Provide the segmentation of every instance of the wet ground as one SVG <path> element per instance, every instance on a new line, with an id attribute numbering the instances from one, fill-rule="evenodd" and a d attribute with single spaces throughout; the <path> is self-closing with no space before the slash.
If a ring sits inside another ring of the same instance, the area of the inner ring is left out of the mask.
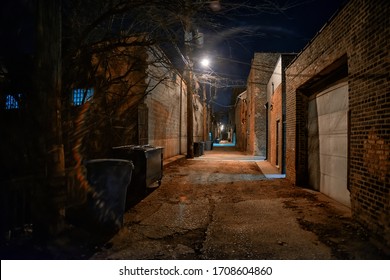
<path id="1" fill-rule="evenodd" d="M 152 192 L 141 201 L 126 212 L 123 226 L 119 232 L 109 237 L 73 228 L 51 242 L 43 249 L 38 246 L 20 247 L 13 255 L 24 254 L 33 258 L 80 259 L 270 259 L 389 259 L 370 243 L 370 238 L 366 232 L 351 219 L 350 209 L 317 192 L 294 186 L 287 180 L 278 175 L 270 165 L 259 157 L 247 156 L 229 147 L 217 147 L 202 156 L 194 159 L 181 158 L 166 165 L 161 186 Z"/>

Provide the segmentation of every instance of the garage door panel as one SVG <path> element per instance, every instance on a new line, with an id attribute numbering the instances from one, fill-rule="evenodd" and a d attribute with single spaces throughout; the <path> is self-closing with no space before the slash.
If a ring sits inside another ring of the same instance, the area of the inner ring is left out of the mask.
<path id="1" fill-rule="evenodd" d="M 343 157 L 336 157 L 334 156 L 330 158 L 327 164 L 327 168 L 324 172 L 324 173 L 341 179 L 345 179 L 345 175 L 347 171 L 347 158 Z"/>
<path id="2" fill-rule="evenodd" d="M 328 114 L 324 114 L 326 115 L 318 116 L 318 126 L 319 135 L 327 135 L 329 134 L 331 130 L 330 123 L 330 115 Z"/>
<path id="3" fill-rule="evenodd" d="M 349 191 L 347 189 L 348 159 L 347 161 L 348 143 L 348 137 L 347 133 L 348 129 L 348 85 L 345 83 L 341 83 L 315 95 L 315 98 L 309 102 L 310 114 L 311 118 L 308 121 L 308 133 L 310 137 L 308 138 L 309 152 L 309 175 L 311 184 L 325 194 L 346 205 L 350 205 Z M 315 107 L 317 110 L 317 116 L 315 116 Z M 318 160 L 317 166 L 315 160 Z"/>
<path id="4" fill-rule="evenodd" d="M 325 94 L 318 96 L 316 99 L 317 112 L 318 116 L 322 116 L 328 114 L 329 110 L 329 96 L 326 94 Z"/>
<path id="5" fill-rule="evenodd" d="M 336 135 L 330 135 L 329 138 L 329 142 L 330 150 L 328 150 L 326 154 L 331 155 L 337 157 L 347 157 L 348 144 L 347 139 L 347 134 L 338 134 Z"/>
<path id="6" fill-rule="evenodd" d="M 348 110 L 348 90 L 347 86 L 342 86 L 340 87 L 332 88 L 328 95 L 329 95 L 328 104 L 328 113 L 331 113 Z"/>
<path id="7" fill-rule="evenodd" d="M 330 136 L 328 135 L 321 135 L 319 138 L 319 151 L 320 155 L 329 155 L 330 153 L 331 148 L 330 147 Z"/>
<path id="8" fill-rule="evenodd" d="M 344 135 L 348 128 L 348 124 L 347 119 L 348 121 L 348 116 L 347 111 L 342 111 L 340 112 L 335 112 L 331 114 L 329 114 L 330 130 L 329 132 L 333 134 L 344 133 Z"/>
<path id="9" fill-rule="evenodd" d="M 321 155 L 319 159 L 320 161 L 320 173 L 337 177 L 344 178 L 347 171 L 347 158 L 345 157 L 338 157 L 331 155 Z"/>
<path id="10" fill-rule="evenodd" d="M 349 200 L 349 191 L 344 187 L 347 183 L 346 179 L 339 178 L 331 176 L 325 174 L 321 174 L 321 185 L 320 190 L 321 192 L 345 205 L 349 205 L 350 204 Z"/>

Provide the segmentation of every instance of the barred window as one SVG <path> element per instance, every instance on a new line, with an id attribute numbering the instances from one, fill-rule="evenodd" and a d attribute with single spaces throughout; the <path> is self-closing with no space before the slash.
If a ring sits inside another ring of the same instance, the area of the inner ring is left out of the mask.
<path id="1" fill-rule="evenodd" d="M 92 88 L 88 88 L 90 89 L 74 89 L 72 93 L 72 104 L 75 106 L 79 106 L 83 104 L 87 101 L 91 99 L 94 93 L 94 89 Z"/>
<path id="2" fill-rule="evenodd" d="M 17 99 L 16 100 L 15 95 L 7 95 L 6 98 L 5 108 L 6 110 L 17 109 L 19 108 L 19 103 Z M 21 98 L 21 94 L 17 94 L 16 96 L 20 99 Z"/>

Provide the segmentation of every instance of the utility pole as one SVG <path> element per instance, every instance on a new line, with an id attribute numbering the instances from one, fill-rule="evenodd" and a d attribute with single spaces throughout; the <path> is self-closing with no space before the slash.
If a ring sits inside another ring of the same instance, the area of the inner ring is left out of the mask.
<path id="1" fill-rule="evenodd" d="M 192 30 L 191 13 L 192 15 L 191 6 L 191 0 L 186 0 L 185 15 L 185 49 L 187 62 L 186 69 L 187 96 L 187 158 L 194 158 L 194 150 L 193 143 L 194 145 L 193 136 L 193 99 L 192 86 L 193 80 L 191 52 L 192 52 L 191 48 L 192 36 Z"/>

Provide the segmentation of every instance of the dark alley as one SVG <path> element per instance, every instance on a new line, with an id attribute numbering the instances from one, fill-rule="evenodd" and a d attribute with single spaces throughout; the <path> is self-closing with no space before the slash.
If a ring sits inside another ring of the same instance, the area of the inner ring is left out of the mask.
<path id="1" fill-rule="evenodd" d="M 389 75 L 390 1 L 386 0 L 246 0 L 111 0 L 3 0 L 0 9 L 0 253 L 5 280 L 27 278 L 52 279 L 54 275 L 69 278 L 113 279 L 99 268 L 115 273 L 142 261 L 163 266 L 191 260 L 216 275 L 220 262 L 231 263 L 226 272 L 257 272 L 253 276 L 266 275 L 285 279 L 283 272 L 302 280 L 301 270 L 284 269 L 280 260 L 299 260 L 314 271 L 304 269 L 308 278 L 374 278 L 371 271 L 380 272 L 390 259 L 390 120 Z M 83 274 L 72 268 L 82 263 L 104 264 Z M 49 273 L 51 267 L 45 261 L 59 264 L 64 274 Z M 376 259 L 375 268 L 359 264 Z M 328 263 L 338 264 L 340 272 L 333 271 Z M 233 261 L 244 263 L 245 269 L 238 268 Z M 49 278 L 41 277 L 43 269 Z"/>

